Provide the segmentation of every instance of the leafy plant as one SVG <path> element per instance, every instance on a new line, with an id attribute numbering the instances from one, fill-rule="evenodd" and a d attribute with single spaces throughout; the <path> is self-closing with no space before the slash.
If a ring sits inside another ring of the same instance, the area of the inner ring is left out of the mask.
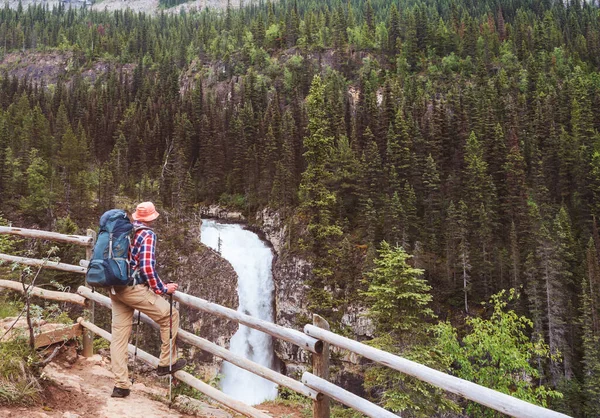
<path id="1" fill-rule="evenodd" d="M 457 331 L 450 323 L 440 323 L 436 329 L 440 349 L 449 355 L 453 362 L 452 373 L 459 377 L 542 406 L 546 406 L 551 398 L 562 398 L 562 393 L 536 383 L 540 376 L 540 371 L 531 365 L 538 359 L 544 360 L 550 357 L 549 346 L 539 339 L 532 339 L 528 334 L 533 325 L 532 321 L 508 308 L 509 303 L 519 299 L 519 294 L 512 288 L 508 293 L 504 290 L 492 296 L 488 303 L 483 303 L 483 307 L 490 306 L 493 311 L 489 319 L 474 317 L 466 318 L 466 325 L 470 331 L 460 338 Z M 473 402 L 469 402 L 466 411 L 469 416 L 488 417 L 498 416 L 496 412 Z"/>

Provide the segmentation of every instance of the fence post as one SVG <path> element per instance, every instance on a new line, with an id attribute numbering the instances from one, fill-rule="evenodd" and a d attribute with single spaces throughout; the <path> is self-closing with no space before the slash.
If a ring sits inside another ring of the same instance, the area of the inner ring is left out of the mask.
<path id="1" fill-rule="evenodd" d="M 83 341 L 83 357 L 91 357 L 93 354 L 93 346 L 94 334 L 88 329 L 84 329 L 82 341 Z M 96 232 L 88 228 L 87 232 L 87 236 L 92 237 L 92 247 L 86 247 L 86 258 L 89 262 L 91 260 L 93 251 L 93 244 L 95 244 L 96 238 Z M 89 306 L 90 316 L 89 321 L 94 324 L 95 316 L 95 301 L 89 301 L 91 302 Z"/>
<path id="2" fill-rule="evenodd" d="M 313 374 L 325 380 L 329 380 L 330 344 L 323 342 L 323 349 L 321 353 L 312 353 L 312 360 Z M 330 418 L 330 399 L 326 395 L 320 400 L 313 400 L 313 418 Z M 329 323 L 323 318 L 317 314 L 313 314 L 313 325 L 326 330 L 330 330 Z"/>

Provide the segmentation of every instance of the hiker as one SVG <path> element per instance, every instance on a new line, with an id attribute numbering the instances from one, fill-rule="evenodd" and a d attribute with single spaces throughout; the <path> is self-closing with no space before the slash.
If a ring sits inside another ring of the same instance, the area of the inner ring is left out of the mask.
<path id="1" fill-rule="evenodd" d="M 110 348 L 112 369 L 116 377 L 115 386 L 111 396 L 121 398 L 129 396 L 131 384 L 128 374 L 128 343 L 132 328 L 134 310 L 138 309 L 160 325 L 160 331 L 162 344 L 157 374 L 161 376 L 178 371 L 186 365 L 185 359 L 180 359 L 171 364 L 170 359 L 177 360 L 177 350 L 175 344 L 179 322 L 179 312 L 172 309 L 172 298 L 171 304 L 160 295 L 172 294 L 178 289 L 178 283 L 163 283 L 156 272 L 155 250 L 157 238 L 155 232 L 151 229 L 153 222 L 160 216 L 152 202 L 145 202 L 139 204 L 132 215 L 134 228 L 134 234 L 129 251 L 130 264 L 132 275 L 130 286 L 112 287 L 109 292 L 112 303 L 112 340 Z M 172 327 L 172 339 L 168 338 Z"/>

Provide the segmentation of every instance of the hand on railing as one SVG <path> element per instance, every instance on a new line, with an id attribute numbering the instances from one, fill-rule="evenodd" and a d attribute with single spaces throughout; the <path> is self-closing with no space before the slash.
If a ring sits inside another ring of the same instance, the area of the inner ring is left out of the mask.
<path id="1" fill-rule="evenodd" d="M 166 293 L 169 294 L 173 294 L 178 288 L 178 284 L 176 283 L 170 282 L 172 283 L 168 283 L 164 286 L 166 286 Z"/>

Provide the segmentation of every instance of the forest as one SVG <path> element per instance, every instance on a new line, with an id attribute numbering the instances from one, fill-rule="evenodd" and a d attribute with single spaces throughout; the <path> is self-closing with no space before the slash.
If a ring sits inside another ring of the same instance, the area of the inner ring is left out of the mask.
<path id="1" fill-rule="evenodd" d="M 497 348 L 515 337 L 514 353 L 528 353 L 512 373 L 504 391 L 579 417 L 600 417 L 600 236 L 596 218 L 600 213 L 600 15 L 597 1 L 511 0 L 285 0 L 228 6 L 224 9 L 150 15 L 125 10 L 105 12 L 39 6 L 0 9 L 0 58 L 37 52 L 68 55 L 68 70 L 51 85 L 14 76 L 4 65 L 0 80 L 0 221 L 51 229 L 69 223 L 82 230 L 95 224 L 98 215 L 127 197 L 136 201 L 151 199 L 175 212 L 191 212 L 200 204 L 216 203 L 251 214 L 265 207 L 277 209 L 291 231 L 287 250 L 313 262 L 310 306 L 340 328 L 341 313 L 351 304 L 367 304 L 378 333 L 373 344 L 435 364 L 461 377 L 474 379 L 502 366 L 491 350 L 477 354 L 477 337 Z M 393 387 L 411 388 L 436 412 L 443 404 L 456 411 L 455 401 L 408 380 L 373 369 L 365 376 L 372 396 L 388 407 L 411 416 L 431 416 L 431 412 Z M 96 77 L 85 76 L 99 63 L 108 69 Z M 497 333 L 486 333 L 486 324 L 498 324 Z M 509 327 L 515 332 L 490 343 Z M 466 405 L 468 416 L 485 416 Z M 476 368 L 468 359 L 482 354 Z"/>

